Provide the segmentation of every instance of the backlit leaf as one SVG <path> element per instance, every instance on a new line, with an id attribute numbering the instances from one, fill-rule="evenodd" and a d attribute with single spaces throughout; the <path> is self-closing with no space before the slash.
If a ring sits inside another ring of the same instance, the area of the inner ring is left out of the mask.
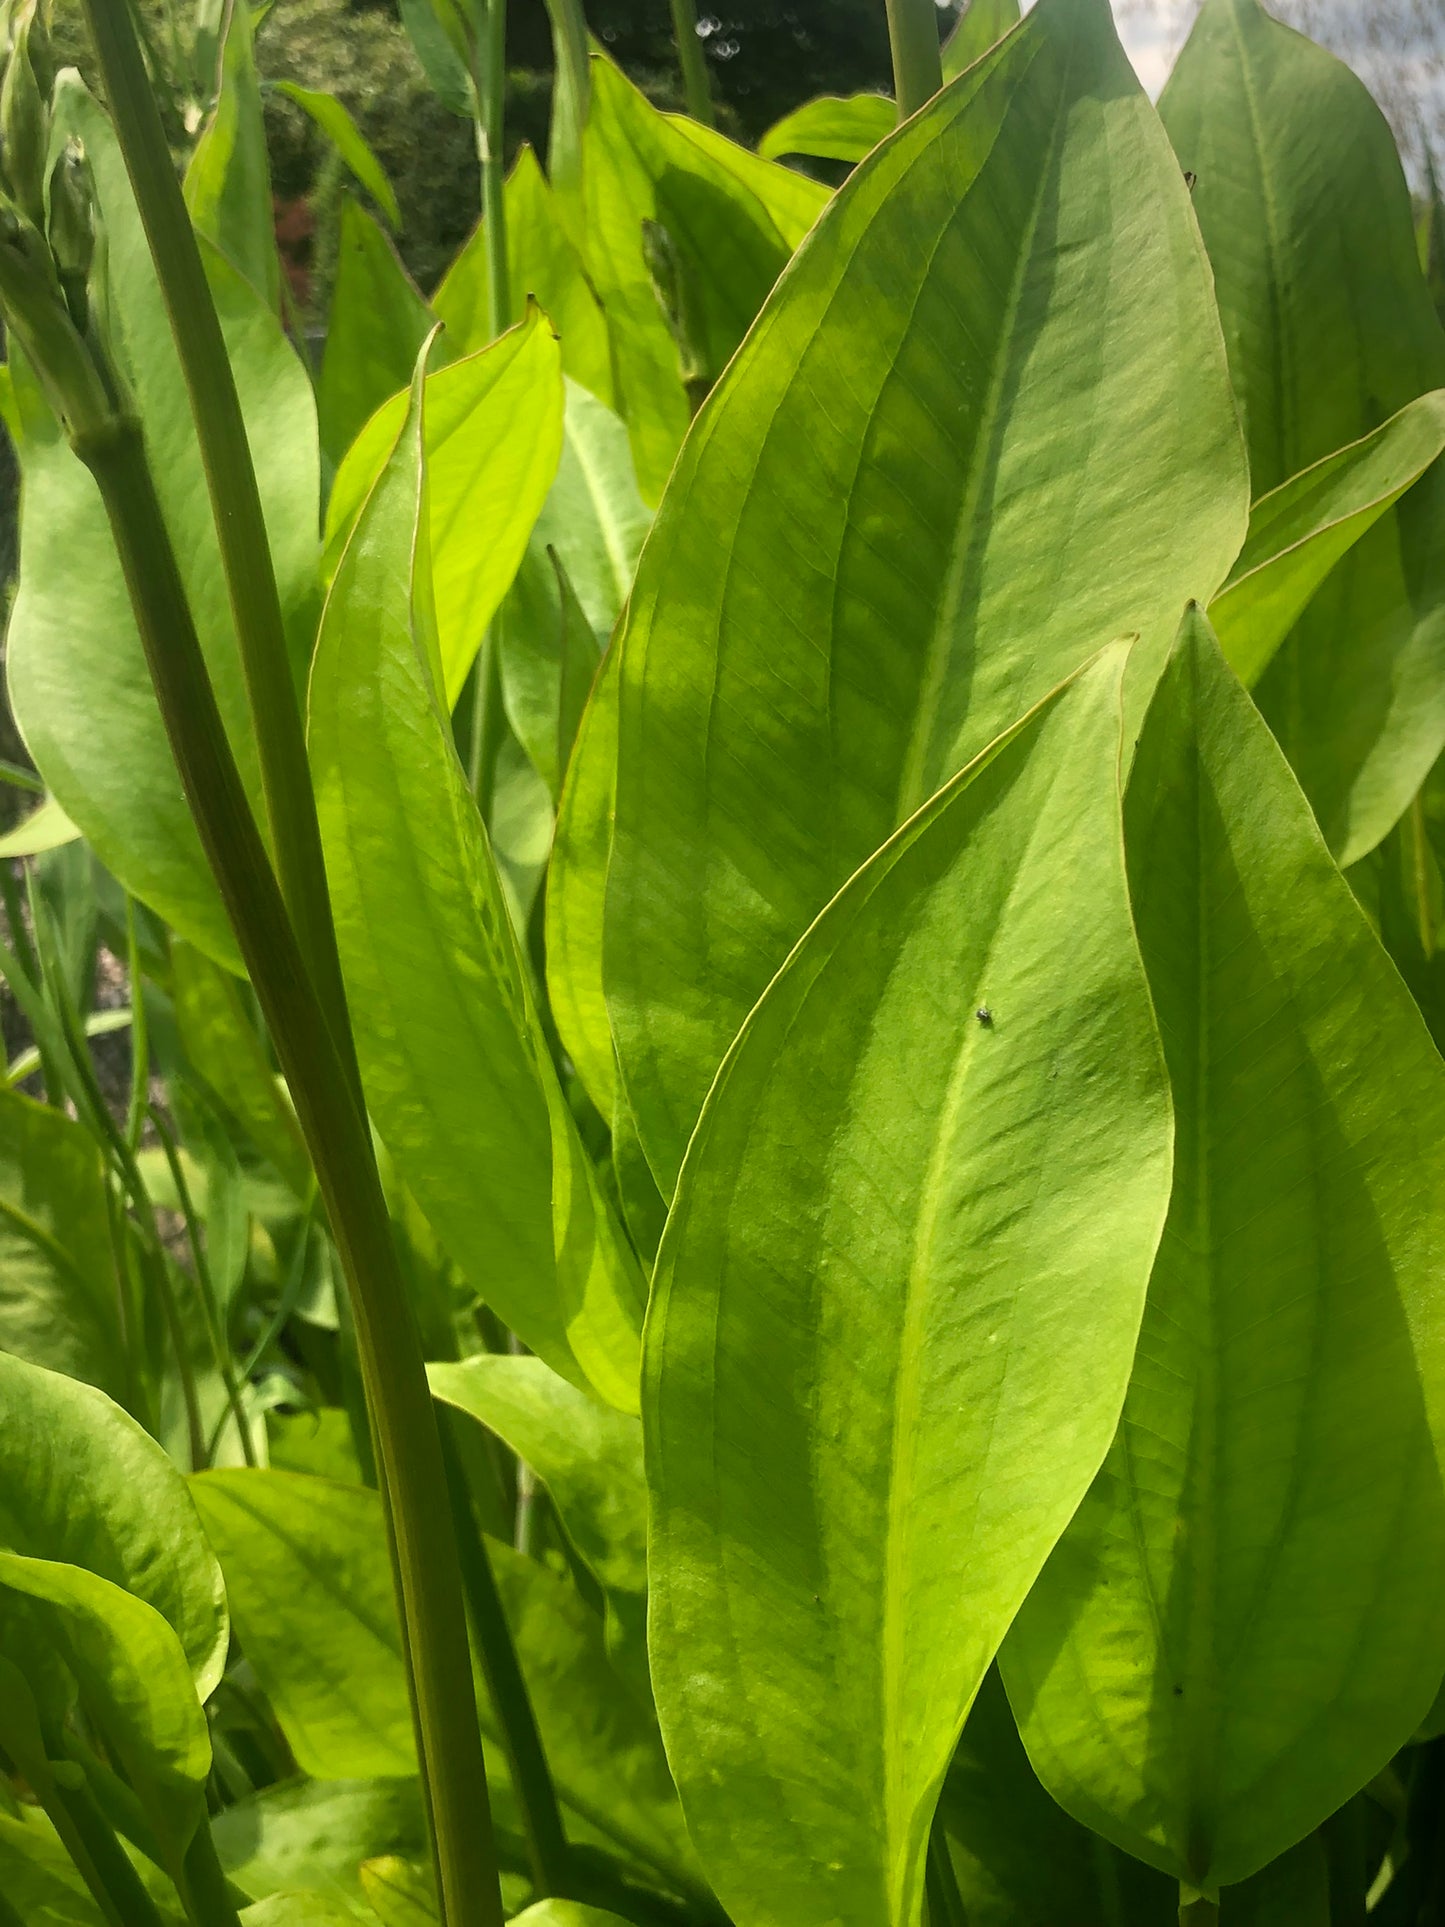
<path id="1" fill-rule="evenodd" d="M 1108 1448 L 1117 1421 L 1168 1191 L 1170 1127 L 1164 1075 L 1127 904 L 1117 790 L 1124 649 L 1115 646 L 935 798 L 833 899 L 750 1016 L 713 1089 L 691 1144 L 656 1268 L 646 1347 L 644 1406 L 651 1502 L 649 1640 L 656 1697 L 693 1837 L 724 1906 L 749 1927 L 871 1927 L 916 1921 L 932 1808 L 966 1714 L 1006 1627 Z"/>
<path id="2" fill-rule="evenodd" d="M 394 190 L 383 168 L 345 104 L 333 94 L 305 87 L 289 80 L 278 80 L 271 83 L 272 88 L 305 112 L 331 143 L 356 180 L 381 210 L 389 225 L 396 230 L 401 224 L 401 216 Z"/>
<path id="3" fill-rule="evenodd" d="M 847 97 L 826 96 L 811 100 L 782 118 L 760 139 L 758 152 L 770 160 L 798 154 L 857 163 L 898 125 L 896 104 L 886 96 L 865 93 Z"/>

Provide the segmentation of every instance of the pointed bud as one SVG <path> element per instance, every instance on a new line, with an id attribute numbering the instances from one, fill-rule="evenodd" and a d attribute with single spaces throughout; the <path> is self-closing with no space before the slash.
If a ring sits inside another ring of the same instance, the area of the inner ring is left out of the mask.
<path id="1" fill-rule="evenodd" d="M 44 178 L 49 139 L 49 97 L 53 76 L 49 47 L 43 24 L 37 19 L 36 0 L 24 0 L 11 14 L 11 47 L 0 89 L 0 133 L 4 170 L 12 195 L 28 218 L 37 226 L 44 227 Z"/>
<path id="2" fill-rule="evenodd" d="M 78 145 L 72 142 L 57 160 L 49 178 L 47 235 L 68 306 L 77 326 L 84 330 L 86 311 L 85 288 L 95 254 L 95 233 L 92 184 L 88 166 Z"/>

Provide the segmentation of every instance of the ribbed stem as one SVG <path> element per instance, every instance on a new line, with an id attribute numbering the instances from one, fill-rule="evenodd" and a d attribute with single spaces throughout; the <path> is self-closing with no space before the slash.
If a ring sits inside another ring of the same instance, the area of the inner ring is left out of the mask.
<path id="1" fill-rule="evenodd" d="M 901 118 L 908 118 L 940 90 L 943 80 L 938 31 L 938 15 L 934 0 L 886 0 L 895 85 L 895 94 Z"/>
<path id="2" fill-rule="evenodd" d="M 925 1881 L 930 1927 L 968 1927 L 967 1914 L 962 1899 L 941 1822 L 935 1818 L 930 1834 L 927 1850 Z"/>
<path id="3" fill-rule="evenodd" d="M 695 0 L 671 0 L 671 13 L 688 112 L 692 117 L 708 127 L 715 126 L 715 114 L 706 55 L 699 35 Z"/>
<path id="4" fill-rule="evenodd" d="M 302 721 L 262 507 L 235 382 L 197 244 L 137 41 L 132 7 L 109 0 L 83 0 L 118 138 L 159 280 L 191 404 L 211 501 L 256 739 L 268 824 L 282 894 L 339 1052 L 354 1078 L 354 1064 Z"/>
<path id="5" fill-rule="evenodd" d="M 219 1860 L 208 1822 L 204 1817 L 185 1855 L 182 1872 L 184 1901 L 196 1927 L 240 1927 L 238 1914 Z"/>
<path id="6" fill-rule="evenodd" d="M 106 435 L 77 438 L 76 450 L 95 476 L 107 511 L 162 714 L 185 793 L 269 1027 L 316 1170 L 355 1312 L 358 1348 L 383 1466 L 403 1630 L 411 1665 L 422 1777 L 431 1809 L 443 1927 L 501 1927 L 502 1914 L 455 1539 L 445 1506 L 436 1502 L 446 1479 L 419 1341 L 407 1300 L 369 1133 L 345 1059 L 322 1010 L 249 807 L 221 721 L 136 424 L 121 421 Z"/>

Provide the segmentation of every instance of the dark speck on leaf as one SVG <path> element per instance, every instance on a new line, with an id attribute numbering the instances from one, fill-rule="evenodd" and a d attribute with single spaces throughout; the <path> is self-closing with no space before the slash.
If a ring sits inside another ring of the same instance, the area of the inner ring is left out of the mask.
<path id="1" fill-rule="evenodd" d="M 976 1012 L 977 1021 L 983 1028 L 991 1028 L 993 1024 L 993 1014 L 987 1005 L 981 1005 Z"/>

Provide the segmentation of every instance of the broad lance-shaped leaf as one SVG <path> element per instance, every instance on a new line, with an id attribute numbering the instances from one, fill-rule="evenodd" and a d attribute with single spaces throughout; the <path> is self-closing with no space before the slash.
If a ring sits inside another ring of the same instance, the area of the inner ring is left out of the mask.
<path id="1" fill-rule="evenodd" d="M 401 214 L 394 190 L 382 166 L 345 104 L 333 94 L 305 87 L 288 80 L 272 80 L 268 89 L 283 96 L 304 112 L 327 138 L 356 180 L 376 204 L 394 231 L 401 226 Z"/>
<path id="2" fill-rule="evenodd" d="M 275 311 L 280 306 L 280 267 L 261 92 L 255 63 L 252 16 L 246 4 L 226 6 L 215 106 L 187 166 L 184 187 L 186 204 L 196 229 L 207 237 Z"/>
<path id="3" fill-rule="evenodd" d="M 779 159 L 793 155 L 805 155 L 856 163 L 899 125 L 896 103 L 884 95 L 865 93 L 847 97 L 824 96 L 811 100 L 782 118 L 760 139 L 758 151 L 766 158 Z"/>
<path id="4" fill-rule="evenodd" d="M 657 1262 L 645 1350 L 644 1411 L 649 1489 L 650 1649 L 657 1702 L 692 1835 L 722 1901 L 742 1927 L 913 1927 L 922 1891 L 924 1847 L 940 1784 L 970 1704 L 1009 1622 L 1106 1453 L 1117 1422 L 1168 1192 L 1170 1125 L 1165 1077 L 1127 903 L 1118 788 L 1125 645 L 1115 645 L 941 792 L 845 886 L 801 941 L 746 1023 L 703 1109 Z"/>
<path id="5" fill-rule="evenodd" d="M 239 1637 L 302 1768 L 320 1778 L 392 1777 L 415 1772 L 413 1733 L 379 1502 L 375 1491 L 272 1470 L 201 1473 L 191 1485 L 227 1574 Z M 655 1724 L 612 1668 L 603 1649 L 601 1622 L 567 1580 L 490 1539 L 488 1550 L 559 1795 L 609 1848 L 654 1870 L 676 1892 L 703 1891 Z M 487 1735 L 497 1735 L 484 1686 L 478 1703 Z"/>
<path id="6" fill-rule="evenodd" d="M 564 224 L 557 195 L 529 146 L 523 145 L 504 187 L 510 287 L 514 303 L 529 295 L 539 303 L 560 338 L 563 371 L 606 404 L 614 404 L 614 381 L 606 320 L 579 253 Z M 487 346 L 491 340 L 490 273 L 484 220 L 478 224 L 437 288 L 431 305 L 459 352 L 470 353 Z"/>
<path id="7" fill-rule="evenodd" d="M 443 696 L 426 535 L 438 519 L 423 462 L 423 399 L 465 362 L 423 381 L 420 365 L 400 439 L 356 523 L 326 606 L 311 681 L 309 742 L 329 878 L 369 1107 L 398 1170 L 455 1262 L 499 1316 L 558 1371 L 624 1409 L 637 1410 L 637 1353 L 645 1291 L 560 1091 L 483 824 L 457 758 Z"/>
<path id="8" fill-rule="evenodd" d="M 568 383 L 560 466 L 506 601 L 501 633 L 502 685 L 509 721 L 555 797 L 597 664 L 627 595 L 651 515 L 638 492 L 625 423 L 576 383 Z M 580 695 L 568 717 L 566 698 L 575 697 L 579 666 L 582 671 Z"/>
<path id="9" fill-rule="evenodd" d="M 0 1353 L 0 1547 L 21 1556 L 83 1568 L 149 1605 L 173 1628 L 187 1657 L 200 1698 L 207 1697 L 222 1676 L 228 1640 L 228 1623 L 220 1569 L 204 1537 L 183 1477 L 158 1444 L 135 1422 L 96 1389 Z"/>
<path id="10" fill-rule="evenodd" d="M 1288 480 L 1253 505 L 1248 538 L 1223 589 L 1210 606 L 1209 617 L 1226 659 L 1247 686 L 1256 683 L 1330 571 L 1445 452 L 1445 390 L 1435 390 L 1408 404 L 1378 430 Z"/>
<path id="11" fill-rule="evenodd" d="M 767 162 L 681 117 L 660 114 L 610 60 L 593 57 L 591 106 L 583 143 L 583 236 L 587 266 L 606 313 L 616 380 L 616 406 L 628 423 L 641 491 L 649 503 L 657 501 L 687 427 L 690 410 L 679 368 L 678 348 L 663 313 L 642 246 L 642 222 L 663 230 L 674 257 L 704 379 L 715 380 L 737 347 L 812 218 L 828 199 L 827 189 Z"/>
<path id="12" fill-rule="evenodd" d="M 564 394 L 557 343 L 543 314 L 533 307 L 524 321 L 487 349 L 438 368 L 427 376 L 426 445 L 433 595 L 447 707 L 454 706 L 485 632 L 521 562 L 530 532 L 556 475 L 563 437 Z M 324 572 L 333 579 L 359 514 L 396 446 L 410 407 L 409 382 L 375 412 L 351 445 L 337 473 L 327 508 Z"/>
<path id="13" fill-rule="evenodd" d="M 1108 1459 L 1004 1645 L 1004 1678 L 1035 1768 L 1056 1799 L 1085 1823 L 1178 1878 L 1209 1890 L 1245 1879 L 1331 1815 L 1411 1738 L 1445 1671 L 1445 1498 L 1436 1454 L 1445 1438 L 1445 1339 L 1438 1257 L 1445 1239 L 1445 1070 L 1406 992 L 1338 872 L 1279 750 L 1197 614 L 1187 621 L 1148 716 L 1130 777 L 1124 821 L 1135 919 L 1172 1083 L 1176 1124 L 1173 1191 L 1120 1432 Z"/>
<path id="14" fill-rule="evenodd" d="M 78 1686 L 83 1704 L 128 1778 L 175 1869 L 206 1811 L 205 1786 L 212 1759 L 207 1721 L 185 1655 L 174 1630 L 155 1608 L 88 1569 L 0 1550 L 0 1647 L 5 1646 L 16 1599 L 24 1605 L 26 1636 L 39 1638 L 61 1657 Z"/>
<path id="15" fill-rule="evenodd" d="M 604 977 L 623 1078 L 648 1159 L 666 1196 L 713 1073 L 743 1018 L 823 902 L 937 787 L 1098 648 L 1121 634 L 1143 633 L 1131 676 L 1137 708 L 1190 595 L 1209 597 L 1222 582 L 1245 534 L 1248 480 L 1208 271 L 1177 162 L 1118 42 L 1107 0 L 1041 0 L 1022 26 L 916 116 L 850 177 L 778 289 L 689 439 L 641 562 L 623 634 L 616 820 L 607 885 Z"/>
<path id="16" fill-rule="evenodd" d="M 1181 163 L 1197 176 L 1194 204 L 1212 262 L 1235 386 L 1246 423 L 1255 495 L 1261 495 L 1373 430 L 1423 392 L 1445 386 L 1445 338 L 1420 272 L 1407 190 L 1393 136 L 1363 84 L 1337 59 L 1270 17 L 1257 0 L 1209 0 L 1159 105 Z M 1334 852 L 1347 865 L 1369 851 L 1398 819 L 1445 742 L 1445 464 L 1440 461 L 1334 570 L 1255 689 L 1255 698 L 1290 759 Z"/>
<path id="17" fill-rule="evenodd" d="M 983 56 L 1017 24 L 1020 18 L 1019 0 L 970 0 L 942 49 L 942 63 L 945 82 L 954 79 Z"/>
<path id="18" fill-rule="evenodd" d="M 214 959 L 240 972 L 235 943 L 181 791 L 99 494 L 90 475 L 71 453 L 28 371 L 16 362 L 15 398 L 21 414 L 22 565 L 7 641 L 9 692 L 20 729 L 51 791 L 114 876 Z M 106 240 L 108 308 L 118 360 L 142 419 L 158 491 L 230 741 L 255 806 L 261 805 L 257 755 L 193 421 L 149 252 L 112 129 L 97 104 L 72 76 L 57 89 L 57 121 L 82 142 L 95 183 Z M 202 249 L 239 389 L 293 653 L 299 665 L 309 656 L 317 607 L 319 463 L 311 382 L 276 318 L 250 283 L 203 240 Z"/>
<path id="19" fill-rule="evenodd" d="M 4 1352 L 95 1385 L 126 1406 L 139 1400 L 121 1329 L 102 1157 L 90 1132 L 59 1109 L 4 1090 L 0 1095 L 0 1346 Z"/>
<path id="20" fill-rule="evenodd" d="M 389 237 L 361 206 L 349 196 L 342 200 L 330 315 L 317 388 L 317 404 L 322 451 L 333 468 L 341 463 L 350 445 L 370 418 L 391 396 L 408 389 L 417 356 L 435 320 L 401 262 Z"/>

